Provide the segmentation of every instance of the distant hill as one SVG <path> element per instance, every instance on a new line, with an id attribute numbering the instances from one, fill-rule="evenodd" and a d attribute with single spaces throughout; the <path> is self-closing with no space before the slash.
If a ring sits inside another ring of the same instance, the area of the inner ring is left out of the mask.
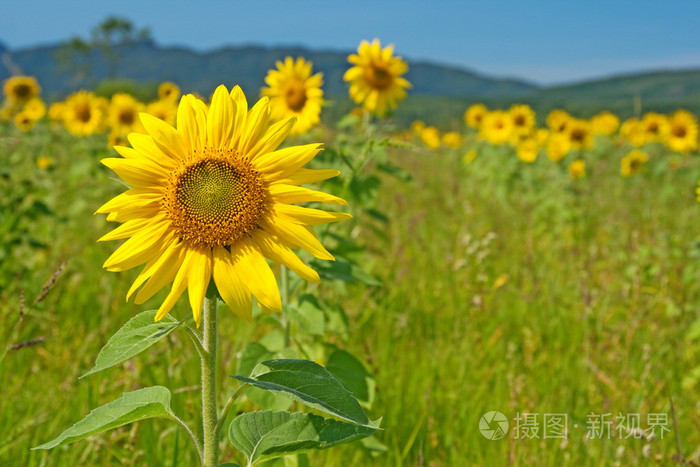
<path id="1" fill-rule="evenodd" d="M 268 69 L 274 67 L 275 62 L 287 56 L 302 56 L 312 61 L 315 70 L 324 72 L 324 90 L 328 96 L 347 95 L 347 85 L 342 80 L 342 75 L 349 66 L 346 59 L 349 52 L 317 51 L 294 47 L 270 48 L 256 46 L 230 47 L 203 53 L 176 47 L 160 47 L 151 42 L 140 42 L 119 48 L 122 58 L 116 69 L 116 76 L 143 82 L 175 81 L 183 90 L 200 92 L 203 96 L 210 94 L 217 85 L 223 83 L 227 85 L 239 84 L 245 92 L 257 95 Z M 459 97 L 485 97 L 502 96 L 515 98 L 537 90 L 538 86 L 523 80 L 494 78 L 481 75 L 465 69 L 424 62 L 409 62 L 410 68 L 406 78 L 413 84 L 412 93 L 418 95 L 452 96 Z M 57 74 L 56 52 L 60 49 L 57 44 L 13 51 L 0 49 L 4 57 L 0 62 L 0 80 L 7 78 L 13 68 L 38 78 L 47 97 L 60 97 L 81 87 L 93 87 L 107 76 L 107 64 L 97 52 L 90 59 L 93 72 L 90 81 L 76 82 L 67 74 Z"/>

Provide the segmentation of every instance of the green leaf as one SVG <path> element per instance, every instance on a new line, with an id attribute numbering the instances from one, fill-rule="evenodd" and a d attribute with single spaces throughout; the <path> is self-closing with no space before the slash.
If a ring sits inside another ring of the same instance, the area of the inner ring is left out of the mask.
<path id="1" fill-rule="evenodd" d="M 298 412 L 294 413 L 282 412 L 263 411 L 243 414 L 234 419 L 229 428 L 229 439 L 233 446 L 245 454 L 248 460 L 248 466 L 267 460 L 290 454 L 297 454 L 310 451 L 323 449 L 369 436 L 375 433 L 376 429 L 324 418 L 313 414 Z"/>
<path id="2" fill-rule="evenodd" d="M 313 362 L 305 360 L 289 359 L 263 361 L 257 368 L 253 377 L 233 376 L 238 380 L 246 382 L 252 385 L 292 399 L 326 413 L 356 424 L 366 426 L 373 426 L 357 400 L 328 370 Z"/>
<path id="3" fill-rule="evenodd" d="M 187 320 L 179 321 L 169 315 L 157 322 L 153 321 L 158 310 L 149 310 L 140 313 L 132 318 L 110 338 L 106 345 L 102 348 L 96 360 L 95 366 L 88 372 L 81 376 L 81 378 L 118 364 L 127 360 L 143 351 L 176 329 Z"/>
<path id="4" fill-rule="evenodd" d="M 239 358 L 237 366 L 237 374 L 248 377 L 252 375 L 256 366 L 263 361 L 272 359 L 279 354 L 269 350 L 260 343 L 250 343 L 243 351 Z M 292 402 L 288 398 L 284 398 L 258 388 L 249 388 L 246 392 L 246 397 L 260 408 L 274 410 L 288 410 Z"/>
<path id="5" fill-rule="evenodd" d="M 65 431 L 53 440 L 31 449 L 48 449 L 83 439 L 89 436 L 133 422 L 148 418 L 158 417 L 169 418 L 173 417 L 170 407 L 171 394 L 169 390 L 162 386 L 154 386 L 123 394 L 120 398 L 91 411 L 87 416 Z"/>
<path id="6" fill-rule="evenodd" d="M 308 333 L 314 335 L 323 335 L 325 331 L 325 316 L 323 311 L 312 301 L 304 298 L 306 295 L 299 298 L 298 304 L 290 304 L 285 311 L 288 316 L 298 322 L 302 329 Z"/>
<path id="7" fill-rule="evenodd" d="M 335 348 L 329 357 L 325 366 L 328 371 L 343 384 L 344 387 L 351 391 L 358 400 L 365 403 L 367 407 L 371 407 L 374 398 L 376 385 L 372 376 L 358 359 L 348 352 L 339 348 Z"/>
<path id="8" fill-rule="evenodd" d="M 322 279 L 339 280 L 349 282 L 358 281 L 371 286 L 381 286 L 382 284 L 378 279 L 364 271 L 344 258 L 336 257 L 336 261 L 312 261 L 311 264 L 317 271 Z"/>

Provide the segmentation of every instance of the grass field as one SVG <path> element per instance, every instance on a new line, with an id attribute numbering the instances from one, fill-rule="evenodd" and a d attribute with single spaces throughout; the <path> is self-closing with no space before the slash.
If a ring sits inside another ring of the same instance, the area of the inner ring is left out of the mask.
<path id="1" fill-rule="evenodd" d="M 348 232 L 366 248 L 366 270 L 384 282 L 383 287 L 320 285 L 316 292 L 344 302 L 352 330 L 343 346 L 365 361 L 376 379 L 377 395 L 370 416 L 384 418 L 379 436 L 387 452 L 372 454 L 358 443 L 307 456 L 310 465 L 445 466 L 480 465 L 669 465 L 676 455 L 699 462 L 700 428 L 698 396 L 700 337 L 700 248 L 694 188 L 700 175 L 698 157 L 655 154 L 640 175 L 626 179 L 619 176 L 622 151 L 610 144 L 599 144 L 587 156 L 587 177 L 572 181 L 566 169 L 569 159 L 557 164 L 543 157 L 529 165 L 496 149 L 482 152 L 470 165 L 462 162 L 462 151 L 393 148 L 389 159 L 413 175 L 410 183 L 384 175 L 377 206 L 389 219 L 385 225 L 370 216 L 337 227 L 338 232 Z M 0 354 L 0 466 L 193 465 L 194 457 L 179 429 L 161 420 L 143 421 L 50 452 L 28 449 L 52 438 L 95 407 L 138 387 L 160 384 L 173 388 L 173 409 L 191 421 L 199 413 L 197 356 L 184 334 L 175 334 L 128 363 L 80 380 L 109 336 L 136 312 L 157 307 L 163 293 L 140 307 L 123 299 L 137 272 L 113 274 L 100 267 L 116 246 L 95 241 L 110 228 L 94 210 L 124 189 L 98 160 L 111 154 L 102 135 L 80 140 L 41 124 L 26 135 L 8 126 L 0 127 L 2 244 L 0 253 L 1 345 L 40 339 L 44 341 Z M 230 388 L 238 354 L 247 343 L 270 331 L 268 324 L 247 323 L 224 311 L 221 321 L 220 385 Z M 629 421 L 637 413 L 645 430 L 649 414 L 665 414 L 664 437 L 636 439 L 633 432 L 615 430 L 619 414 Z M 479 431 L 480 416 L 494 410 L 507 415 L 511 432 L 502 440 L 487 440 Z M 544 439 L 544 414 L 567 414 L 567 439 Z M 537 415 L 538 439 L 515 439 L 516 414 Z M 611 436 L 585 437 L 592 420 L 607 413 L 613 421 Z M 34 303 L 44 285 L 64 261 L 66 267 L 44 300 Z M 239 461 L 231 447 L 223 443 L 222 461 Z M 53 166 L 43 171 L 35 164 L 39 156 L 51 157 Z M 190 312 L 184 298 L 173 313 L 180 318 Z M 24 316 L 18 324 L 24 290 Z"/>

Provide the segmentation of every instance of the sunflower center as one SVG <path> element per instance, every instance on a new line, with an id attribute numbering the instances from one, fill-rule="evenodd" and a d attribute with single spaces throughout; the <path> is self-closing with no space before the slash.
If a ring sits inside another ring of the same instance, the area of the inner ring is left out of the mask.
<path id="1" fill-rule="evenodd" d="M 648 131 L 651 133 L 658 133 L 659 128 L 658 123 L 654 122 L 651 122 L 648 126 Z"/>
<path id="2" fill-rule="evenodd" d="M 524 126 L 525 124 L 525 117 L 522 115 L 516 115 L 514 119 L 514 124 L 517 126 Z"/>
<path id="3" fill-rule="evenodd" d="M 304 84 L 300 81 L 295 79 L 289 82 L 284 92 L 284 97 L 288 107 L 292 110 L 297 112 L 302 110 L 307 100 L 306 90 Z"/>
<path id="4" fill-rule="evenodd" d="M 236 154 L 205 149 L 202 159 L 171 174 L 171 179 L 164 202 L 170 220 L 179 237 L 198 245 L 215 246 L 227 246 L 253 231 L 261 217 L 266 211 L 266 192 L 263 180 L 259 173 L 251 167 L 247 160 L 239 158 Z"/>
<path id="5" fill-rule="evenodd" d="M 572 141 L 577 142 L 581 142 L 583 141 L 585 137 L 585 133 L 583 130 L 579 129 L 573 129 L 570 137 Z"/>
<path id="6" fill-rule="evenodd" d="M 135 120 L 135 116 L 134 112 L 130 109 L 122 109 L 119 113 L 118 118 L 119 122 L 124 125 L 130 126 L 133 125 Z"/>
<path id="7" fill-rule="evenodd" d="M 377 64 L 373 64 L 364 68 L 364 76 L 366 80 L 373 88 L 378 89 L 382 89 L 388 87 L 392 81 L 392 77 L 389 71 L 385 66 Z"/>
<path id="8" fill-rule="evenodd" d="M 680 125 L 674 125 L 672 132 L 675 137 L 682 138 L 686 136 L 687 132 L 686 128 L 684 126 Z"/>
<path id="9" fill-rule="evenodd" d="M 91 117 L 91 109 L 89 103 L 80 103 L 75 106 L 75 113 L 76 119 L 80 121 L 85 123 L 90 121 Z"/>
<path id="10" fill-rule="evenodd" d="M 31 92 L 30 86 L 29 86 L 25 84 L 20 84 L 15 87 L 15 88 L 14 92 L 17 98 L 24 99 L 30 96 Z"/>

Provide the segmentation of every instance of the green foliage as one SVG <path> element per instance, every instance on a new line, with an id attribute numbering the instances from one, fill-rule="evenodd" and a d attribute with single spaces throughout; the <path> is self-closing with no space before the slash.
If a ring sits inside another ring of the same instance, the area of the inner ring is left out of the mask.
<path id="1" fill-rule="evenodd" d="M 81 378 L 121 363 L 145 350 L 175 330 L 190 318 L 180 321 L 168 315 L 158 322 L 153 322 L 158 310 L 149 310 L 140 313 L 131 319 L 113 335 L 99 353 L 93 368 L 82 376 Z"/>
<path id="2" fill-rule="evenodd" d="M 49 449 L 83 439 L 89 436 L 109 430 L 126 424 L 149 418 L 159 417 L 168 418 L 173 418 L 170 407 L 171 394 L 167 388 L 160 386 L 154 386 L 126 393 L 116 400 L 91 411 L 86 417 L 62 433 L 57 438 L 32 449 Z"/>
<path id="3" fill-rule="evenodd" d="M 297 412 L 296 413 L 264 411 L 244 414 L 237 417 L 231 424 L 229 430 L 229 441 L 247 456 L 249 466 L 281 456 L 323 449 L 349 442 L 374 434 L 377 429 L 323 418 L 312 414 Z"/>
<path id="4" fill-rule="evenodd" d="M 252 377 L 234 376 L 238 380 L 305 404 L 320 411 L 359 425 L 368 426 L 373 426 L 365 413 L 353 395 L 327 370 L 314 362 L 303 360 L 267 360 L 258 365 L 253 373 Z"/>

